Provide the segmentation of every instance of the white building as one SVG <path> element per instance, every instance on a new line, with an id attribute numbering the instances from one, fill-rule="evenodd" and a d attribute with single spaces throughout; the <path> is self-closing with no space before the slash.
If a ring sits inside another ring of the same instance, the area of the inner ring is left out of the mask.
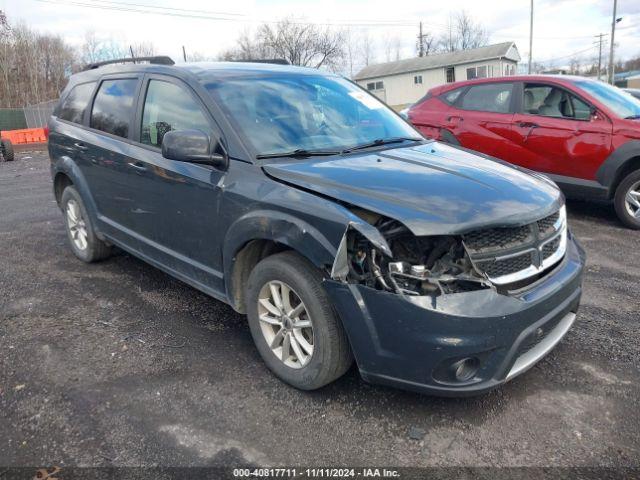
<path id="1" fill-rule="evenodd" d="M 514 42 L 506 42 L 457 52 L 436 54 L 367 66 L 355 75 L 354 80 L 362 86 L 396 109 L 400 109 L 415 102 L 425 95 L 430 88 L 446 83 L 476 78 L 516 75 L 517 65 L 521 58 Z"/>

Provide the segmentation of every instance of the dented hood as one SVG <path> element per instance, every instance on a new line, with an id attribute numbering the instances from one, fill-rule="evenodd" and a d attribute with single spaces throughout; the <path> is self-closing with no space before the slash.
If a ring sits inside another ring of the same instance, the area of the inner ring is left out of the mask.
<path id="1" fill-rule="evenodd" d="M 434 142 L 412 147 L 398 148 L 376 152 L 319 159 L 315 158 L 266 164 L 262 167 L 271 176 L 288 183 L 386 216 L 402 222 L 416 235 L 454 234 L 490 226 L 522 225 L 541 218 L 557 210 L 564 201 L 561 193 L 551 181 L 504 164 L 443 144 Z"/>

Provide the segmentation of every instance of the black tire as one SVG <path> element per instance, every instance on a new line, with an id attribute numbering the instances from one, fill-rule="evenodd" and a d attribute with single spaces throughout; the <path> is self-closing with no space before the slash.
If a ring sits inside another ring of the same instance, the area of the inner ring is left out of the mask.
<path id="1" fill-rule="evenodd" d="M 249 326 L 257 349 L 270 370 L 283 381 L 301 390 L 312 390 L 320 388 L 343 375 L 351 366 L 353 359 L 346 334 L 338 317 L 322 285 L 322 274 L 309 262 L 295 252 L 288 251 L 270 256 L 258 263 L 251 273 L 246 288 L 246 301 Z M 258 301 L 261 289 L 270 281 L 284 282 L 293 289 L 305 305 L 313 326 L 313 352 L 307 363 L 303 367 L 293 368 L 287 365 L 272 351 L 261 329 L 258 313 Z"/>
<path id="2" fill-rule="evenodd" d="M 629 211 L 626 200 L 626 196 L 631 190 L 640 191 L 640 170 L 636 170 L 626 176 L 617 187 L 614 200 L 615 210 L 620 220 L 627 226 L 633 229 L 640 229 L 640 218 L 633 215 Z"/>
<path id="3" fill-rule="evenodd" d="M 2 140 L 1 145 L 2 151 L 2 155 L 5 161 L 13 161 L 15 157 L 14 155 L 14 151 L 12 143 L 8 140 Z"/>
<path id="4" fill-rule="evenodd" d="M 72 250 L 76 257 L 85 262 L 89 263 L 99 261 L 108 258 L 111 254 L 112 250 L 111 246 L 102 241 L 97 237 L 83 201 L 76 189 L 72 186 L 67 186 L 62 193 L 60 205 L 63 213 L 67 235 Z M 81 217 L 86 235 L 86 248 L 80 248 L 75 241 L 70 227 L 70 223 L 67 212 L 68 208 L 70 202 L 74 202 L 79 208 Z"/>

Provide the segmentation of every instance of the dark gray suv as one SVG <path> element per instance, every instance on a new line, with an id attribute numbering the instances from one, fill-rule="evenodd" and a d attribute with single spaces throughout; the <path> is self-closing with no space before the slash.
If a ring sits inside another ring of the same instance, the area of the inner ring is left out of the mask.
<path id="1" fill-rule="evenodd" d="M 550 351 L 571 327 L 579 304 L 584 253 L 567 228 L 564 199 L 557 187 L 543 176 L 482 158 L 466 150 L 426 140 L 389 108 L 350 81 L 325 72 L 297 67 L 254 63 L 173 64 L 165 56 L 130 65 L 95 65 L 72 77 L 50 121 L 49 147 L 55 196 L 63 212 L 71 247 L 76 256 L 87 263 L 107 258 L 115 245 L 246 314 L 255 344 L 268 367 L 284 381 L 300 389 L 317 389 L 342 375 L 355 360 L 365 380 L 436 394 L 461 395 L 486 391 L 525 371 Z"/>

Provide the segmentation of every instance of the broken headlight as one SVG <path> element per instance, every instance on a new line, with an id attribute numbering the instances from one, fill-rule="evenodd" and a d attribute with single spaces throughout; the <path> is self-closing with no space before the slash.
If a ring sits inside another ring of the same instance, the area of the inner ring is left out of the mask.
<path id="1" fill-rule="evenodd" d="M 407 295 L 437 295 L 475 290 L 489 287 L 490 283 L 473 266 L 459 236 L 433 236 L 417 237 L 399 222 L 381 217 L 373 224 L 383 236 L 391 249 L 392 256 L 384 255 L 357 231 L 350 231 L 347 237 L 347 253 L 349 268 L 348 281 L 362 284 L 375 288 Z"/>

